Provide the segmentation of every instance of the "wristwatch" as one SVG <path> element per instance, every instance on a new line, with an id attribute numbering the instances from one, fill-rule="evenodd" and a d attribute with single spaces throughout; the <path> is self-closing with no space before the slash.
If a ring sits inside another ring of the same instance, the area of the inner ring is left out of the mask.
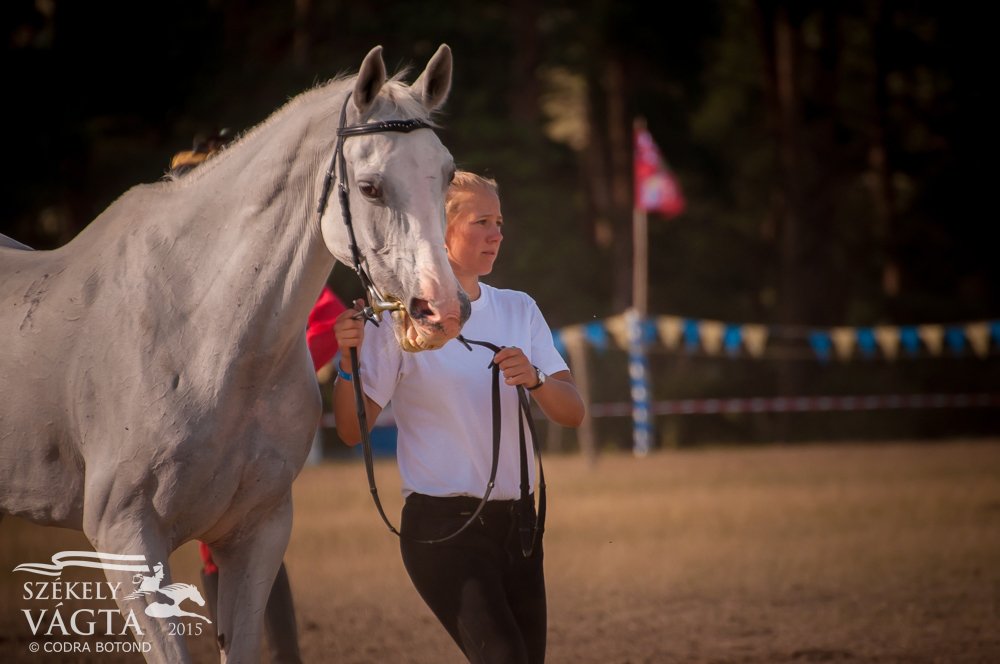
<path id="1" fill-rule="evenodd" d="M 525 387 L 529 391 L 533 391 L 538 389 L 543 386 L 547 378 L 546 374 L 536 367 L 534 367 L 538 381 L 535 386 L 531 387 Z"/>

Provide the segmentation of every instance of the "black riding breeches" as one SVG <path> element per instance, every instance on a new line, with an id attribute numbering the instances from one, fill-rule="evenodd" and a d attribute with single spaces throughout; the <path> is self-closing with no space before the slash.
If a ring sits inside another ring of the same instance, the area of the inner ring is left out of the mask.
<path id="1" fill-rule="evenodd" d="M 412 539 L 431 540 L 446 536 L 458 529 L 469 517 L 479 503 L 478 499 L 462 497 L 441 498 L 412 493 L 406 500 L 401 519 L 401 552 L 405 567 L 418 592 L 470 661 L 475 664 L 541 664 L 545 657 L 547 621 L 542 546 L 539 540 L 531 557 L 523 558 L 518 531 L 516 501 L 489 501 L 477 521 L 455 538 L 439 544 L 419 544 Z"/>

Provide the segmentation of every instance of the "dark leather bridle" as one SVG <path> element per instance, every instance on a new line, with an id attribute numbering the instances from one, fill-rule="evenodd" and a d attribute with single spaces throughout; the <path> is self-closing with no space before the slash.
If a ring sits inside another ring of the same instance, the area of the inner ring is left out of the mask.
<path id="1" fill-rule="evenodd" d="M 399 302 L 386 301 L 364 267 L 364 262 L 357 243 L 350 209 L 346 162 L 343 151 L 345 139 L 352 136 L 389 132 L 406 133 L 425 128 L 432 129 L 432 125 L 421 119 L 390 120 L 363 124 L 345 126 L 347 106 L 352 92 L 348 92 L 341 110 L 334 153 L 322 187 L 318 208 L 319 217 L 321 220 L 327 206 L 331 187 L 337 178 L 336 173 L 338 167 L 341 174 L 338 192 L 343 219 L 348 231 L 352 263 L 352 268 L 358 276 L 368 296 L 369 303 L 363 312 L 367 320 L 378 326 L 378 314 L 385 310 L 397 310 L 405 307 Z"/>
<path id="2" fill-rule="evenodd" d="M 400 301 L 386 301 L 365 269 L 363 257 L 357 244 L 350 210 L 346 163 L 343 151 L 345 139 L 352 136 L 389 132 L 408 133 L 418 129 L 433 129 L 429 123 L 421 119 L 390 120 L 345 126 L 347 106 L 352 94 L 348 92 L 341 110 L 335 150 L 322 187 L 318 210 L 320 220 L 326 209 L 331 187 L 340 171 L 339 196 L 343 219 L 348 231 L 352 261 L 352 266 L 368 296 L 369 304 L 357 315 L 378 327 L 381 311 L 406 309 Z M 539 537 L 544 531 L 546 504 L 544 473 L 527 395 L 523 386 L 517 386 L 519 414 L 520 496 L 518 503 L 518 522 L 523 557 L 529 557 L 533 552 Z M 501 436 L 500 368 L 492 359 L 488 367 L 492 372 L 492 459 L 490 477 L 478 506 L 457 530 L 444 537 L 428 540 L 407 539 L 426 544 L 441 543 L 455 538 L 479 518 L 494 488 L 498 466 Z M 351 347 L 350 352 L 356 408 L 369 487 L 376 509 L 389 530 L 399 537 L 404 537 L 390 522 L 380 501 L 374 475 L 373 455 L 357 350 Z M 534 513 L 528 474 L 526 440 L 524 426 L 526 420 L 539 470 L 539 500 L 537 518 Z M 503 348 L 486 341 L 468 340 L 459 334 L 458 339 L 471 353 L 473 345 L 486 348 L 495 354 Z"/>

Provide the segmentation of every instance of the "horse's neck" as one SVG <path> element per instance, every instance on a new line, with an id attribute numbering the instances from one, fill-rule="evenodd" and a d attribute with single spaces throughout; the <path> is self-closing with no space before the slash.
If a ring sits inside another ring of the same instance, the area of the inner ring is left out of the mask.
<path id="1" fill-rule="evenodd" d="M 233 149 L 234 153 L 222 155 L 213 170 L 190 182 L 178 182 L 175 194 L 181 213 L 170 219 L 171 247 L 165 251 L 169 257 L 175 245 L 184 244 L 179 260 L 194 271 L 190 278 L 197 292 L 194 297 L 213 304 L 208 324 L 226 333 L 221 342 L 241 352 L 264 348 L 268 354 L 280 354 L 302 336 L 308 314 L 334 262 L 323 242 L 316 210 L 316 173 L 321 154 L 317 140 L 308 140 L 304 119 L 297 127 L 293 119 L 287 119 L 269 132 L 259 133 Z"/>
<path id="2" fill-rule="evenodd" d="M 302 336 L 308 314 L 334 262 L 324 244 L 312 206 L 303 202 L 263 207 L 250 202 L 233 218 L 232 227 L 220 237 L 226 239 L 208 263 L 215 271 L 215 296 L 231 297 L 231 306 L 228 311 L 220 311 L 217 322 L 235 335 L 243 337 L 246 346 L 268 348 L 271 352 L 284 347 L 291 341 Z"/>

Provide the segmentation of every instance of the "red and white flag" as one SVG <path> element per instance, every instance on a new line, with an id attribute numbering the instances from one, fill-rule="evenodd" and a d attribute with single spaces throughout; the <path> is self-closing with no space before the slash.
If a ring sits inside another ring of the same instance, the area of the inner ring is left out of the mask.
<path id="1" fill-rule="evenodd" d="M 685 200 L 678 183 L 672 172 L 667 167 L 655 142 L 647 129 L 637 127 L 634 132 L 634 206 L 639 209 L 661 213 L 668 218 L 681 214 L 685 207 Z"/>

